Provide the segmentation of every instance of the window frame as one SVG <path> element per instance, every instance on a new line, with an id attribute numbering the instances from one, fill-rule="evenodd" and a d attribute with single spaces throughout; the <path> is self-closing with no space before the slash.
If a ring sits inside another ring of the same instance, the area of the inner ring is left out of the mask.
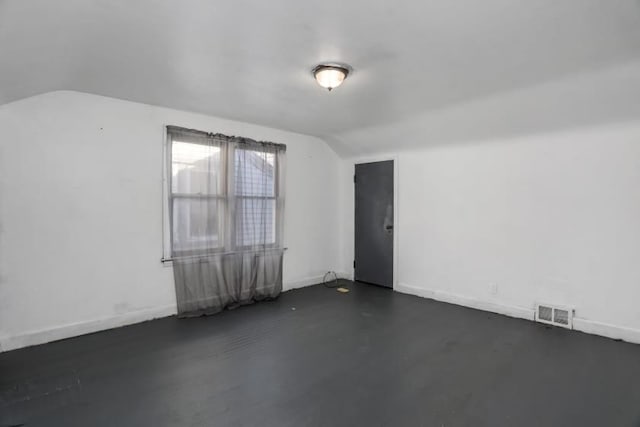
<path id="1" fill-rule="evenodd" d="M 234 196 L 236 200 L 273 200 L 274 206 L 274 228 L 273 243 L 258 245 L 263 248 L 268 249 L 273 249 L 277 247 L 278 243 L 278 224 L 277 217 L 279 193 L 279 162 L 277 153 L 274 150 L 274 172 L 273 183 L 274 187 L 273 196 L 256 196 L 236 195 Z M 237 237 L 235 233 L 237 227 L 236 206 L 239 204 L 236 202 L 233 208 L 234 211 L 231 219 L 232 223 L 233 249 L 236 250 L 247 250 L 257 245 L 237 245 Z M 235 146 L 232 153 L 229 153 L 230 162 L 233 163 L 233 176 L 235 180 L 236 169 L 235 164 L 236 152 L 239 148 Z M 247 151 L 251 151 L 251 148 L 240 148 L 240 150 Z M 235 182 L 228 180 L 228 185 L 235 185 Z"/>
<path id="2" fill-rule="evenodd" d="M 179 142 L 189 144 L 199 144 L 198 142 L 176 141 L 168 137 L 168 130 L 165 134 L 167 142 L 167 164 L 168 170 L 167 177 L 167 181 L 169 217 L 169 254 L 170 258 L 186 256 L 204 255 L 220 253 L 224 252 L 226 245 L 226 238 L 222 224 L 227 220 L 229 199 L 227 168 L 224 164 L 226 160 L 222 154 L 224 150 L 220 146 L 220 165 L 223 170 L 221 177 L 223 181 L 221 187 L 223 193 L 214 195 L 210 194 L 194 193 L 173 193 L 173 146 L 174 142 Z M 223 203 L 222 209 L 218 208 L 224 213 L 223 217 L 219 219 L 218 234 L 219 245 L 215 247 L 208 247 L 202 250 L 190 250 L 174 251 L 174 234 L 173 217 L 175 204 L 174 203 L 175 199 L 205 200 L 217 200 Z"/>
<path id="3" fill-rule="evenodd" d="M 248 199 L 266 199 L 273 200 L 274 206 L 274 234 L 272 243 L 260 245 L 260 249 L 273 250 L 283 245 L 279 238 L 281 225 L 277 218 L 282 205 L 280 201 L 281 173 L 278 153 L 278 149 L 274 149 L 274 196 L 244 196 L 234 195 L 234 203 L 230 202 L 232 191 L 231 186 L 234 185 L 235 169 L 235 149 L 250 150 L 250 147 L 240 148 L 246 138 L 226 137 L 237 139 L 232 149 L 228 147 L 221 147 L 221 164 L 224 169 L 222 175 L 223 183 L 222 188 L 224 192 L 219 195 L 196 195 L 180 193 L 173 193 L 172 182 L 172 157 L 173 139 L 170 135 L 169 127 L 175 127 L 164 125 L 163 130 L 162 180 L 163 184 L 163 254 L 161 261 L 168 266 L 172 266 L 172 260 L 177 257 L 190 256 L 211 255 L 247 251 L 258 245 L 237 245 L 234 237 L 237 224 L 235 213 L 237 200 Z M 202 198 L 215 199 L 223 202 L 222 210 L 225 216 L 221 220 L 219 233 L 221 245 L 213 249 L 203 250 L 173 252 L 173 204 L 175 198 Z M 191 129 L 179 128 L 191 132 L 209 135 L 213 134 Z M 228 224 L 230 233 L 224 233 L 225 228 L 222 224 Z M 282 146 L 281 150 L 286 150 L 286 146 L 279 144 L 273 144 Z M 196 144 L 198 142 L 179 141 Z"/>

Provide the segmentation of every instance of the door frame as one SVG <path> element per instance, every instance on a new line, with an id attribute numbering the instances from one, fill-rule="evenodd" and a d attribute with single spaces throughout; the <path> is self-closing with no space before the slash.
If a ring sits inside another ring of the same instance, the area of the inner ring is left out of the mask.
<path id="1" fill-rule="evenodd" d="M 355 165 L 360 164 L 388 161 L 393 161 L 393 165 L 394 171 L 393 175 L 394 181 L 393 185 L 394 193 L 393 207 L 394 211 L 393 229 L 394 233 L 393 238 L 393 274 L 392 289 L 396 290 L 398 285 L 398 281 L 399 229 L 399 211 L 398 207 L 399 193 L 399 159 L 397 154 L 388 154 L 390 155 L 370 156 L 357 157 L 352 159 L 351 170 L 352 180 L 355 175 Z M 352 214 L 353 224 L 353 244 L 352 248 L 353 252 L 353 259 L 355 259 L 355 186 L 352 181 L 352 191 L 351 203 L 353 203 L 353 210 Z M 355 268 L 352 267 L 351 276 L 355 280 Z"/>

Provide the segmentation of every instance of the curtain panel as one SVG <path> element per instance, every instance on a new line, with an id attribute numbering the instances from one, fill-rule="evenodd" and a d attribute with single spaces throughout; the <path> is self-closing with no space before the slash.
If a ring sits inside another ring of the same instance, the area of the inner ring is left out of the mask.
<path id="1" fill-rule="evenodd" d="M 286 145 L 168 126 L 167 133 L 168 194 L 171 254 L 179 316 L 185 317 L 216 313 L 224 309 L 277 297 L 282 289 L 284 187 Z"/>

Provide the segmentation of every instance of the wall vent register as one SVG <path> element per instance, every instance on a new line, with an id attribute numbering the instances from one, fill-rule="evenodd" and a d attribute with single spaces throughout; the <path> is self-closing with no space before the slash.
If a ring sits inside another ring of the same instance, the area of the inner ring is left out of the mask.
<path id="1" fill-rule="evenodd" d="M 536 321 L 542 323 L 558 326 L 569 329 L 573 329 L 573 314 L 574 310 L 570 308 L 557 306 L 546 304 L 536 304 Z"/>

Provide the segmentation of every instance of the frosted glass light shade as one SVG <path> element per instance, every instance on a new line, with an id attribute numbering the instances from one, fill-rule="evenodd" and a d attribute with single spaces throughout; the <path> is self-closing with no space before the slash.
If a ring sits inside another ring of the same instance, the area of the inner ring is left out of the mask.
<path id="1" fill-rule="evenodd" d="M 349 72 L 349 70 L 345 68 L 337 66 L 325 65 L 318 65 L 314 70 L 314 74 L 315 78 L 319 85 L 329 90 L 330 91 L 335 88 L 341 85 L 346 78 Z"/>

